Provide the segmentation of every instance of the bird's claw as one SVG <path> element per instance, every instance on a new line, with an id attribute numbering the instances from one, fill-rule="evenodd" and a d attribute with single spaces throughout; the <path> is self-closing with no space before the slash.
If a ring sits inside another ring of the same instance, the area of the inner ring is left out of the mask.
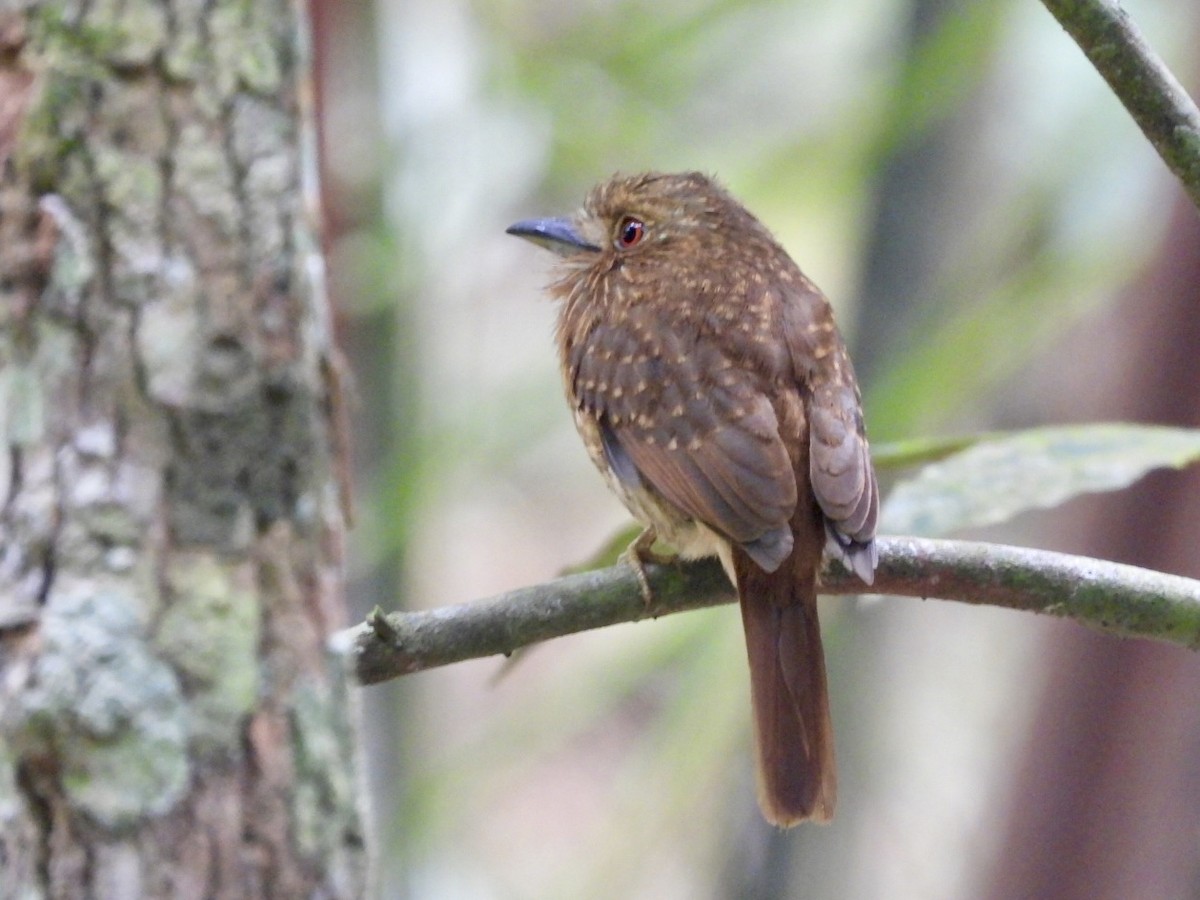
<path id="1" fill-rule="evenodd" d="M 662 565 L 671 562 L 670 558 L 655 553 L 652 549 L 657 539 L 657 534 L 653 528 L 647 526 L 620 556 L 631 568 L 639 584 L 645 606 L 650 608 L 654 597 L 645 568 L 646 564 Z"/>

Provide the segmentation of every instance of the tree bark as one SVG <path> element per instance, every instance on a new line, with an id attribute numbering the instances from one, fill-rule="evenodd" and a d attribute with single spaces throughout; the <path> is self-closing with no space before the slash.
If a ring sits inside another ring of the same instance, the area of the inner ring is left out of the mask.
<path id="1" fill-rule="evenodd" d="M 17 0 L 0 18 L 0 897 L 354 897 L 363 895 L 365 862 L 355 774 L 353 708 L 341 668 L 326 651 L 326 638 L 342 624 L 344 501 L 339 385 L 316 239 L 303 4 L 140 0 L 43 3 Z"/>

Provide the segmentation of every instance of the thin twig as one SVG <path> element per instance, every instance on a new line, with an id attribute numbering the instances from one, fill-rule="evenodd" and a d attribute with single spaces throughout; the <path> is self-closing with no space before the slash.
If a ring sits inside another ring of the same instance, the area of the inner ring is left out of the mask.
<path id="1" fill-rule="evenodd" d="M 1200 110 L 1167 67 L 1150 47 L 1133 21 L 1115 0 L 1042 0 L 1045 6 L 1077 43 L 1123 104 L 1173 173 L 1180 179 L 1195 205 L 1200 209 Z"/>
<path id="2" fill-rule="evenodd" d="M 360 683 L 371 684 L 436 666 L 513 651 L 533 643 L 589 629 L 730 602 L 735 598 L 718 563 L 709 560 L 696 563 L 646 567 L 655 599 L 648 605 L 632 572 L 625 564 L 568 577 L 473 603 L 411 613 L 373 614 L 372 620 L 341 632 L 335 643 L 349 655 Z M 880 563 L 870 593 L 951 600 L 1039 612 L 1072 619 L 1120 635 L 1152 638 L 1200 649 L 1200 581 L 1095 559 L 1002 545 L 900 537 L 879 539 Z M 822 573 L 823 594 L 859 594 L 868 592 L 858 579 L 833 562 Z"/>

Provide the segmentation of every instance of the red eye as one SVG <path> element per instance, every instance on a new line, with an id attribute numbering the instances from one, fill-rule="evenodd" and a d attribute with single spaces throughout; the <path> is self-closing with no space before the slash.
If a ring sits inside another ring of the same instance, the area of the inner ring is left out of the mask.
<path id="1" fill-rule="evenodd" d="M 621 220 L 617 234 L 617 242 L 621 248 L 630 248 L 638 244 L 643 238 L 645 227 L 643 221 L 631 216 L 626 216 Z"/>

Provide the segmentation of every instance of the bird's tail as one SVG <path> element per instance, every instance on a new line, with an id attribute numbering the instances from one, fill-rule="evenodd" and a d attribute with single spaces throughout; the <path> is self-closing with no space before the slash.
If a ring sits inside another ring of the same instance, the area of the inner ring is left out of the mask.
<path id="1" fill-rule="evenodd" d="M 765 572 L 738 548 L 734 550 L 734 562 L 748 653 L 757 748 L 759 800 L 765 818 L 776 826 L 789 827 L 807 819 L 825 823 L 832 818 L 836 797 L 836 769 L 824 657 L 817 612 L 816 579 L 818 560 L 804 558 L 811 542 L 797 540 L 796 552 L 773 573 Z"/>

